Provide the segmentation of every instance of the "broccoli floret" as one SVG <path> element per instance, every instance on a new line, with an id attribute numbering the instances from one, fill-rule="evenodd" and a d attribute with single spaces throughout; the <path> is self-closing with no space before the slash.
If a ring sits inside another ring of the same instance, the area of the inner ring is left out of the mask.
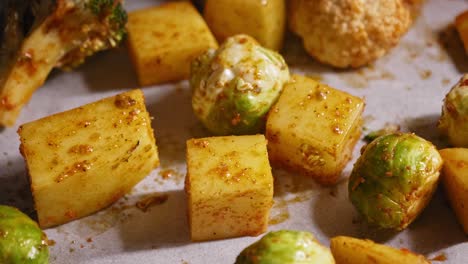
<path id="1" fill-rule="evenodd" d="M 123 8 L 120 0 L 86 0 L 84 1 L 76 1 L 78 7 L 82 9 L 83 15 L 89 12 L 91 13 L 90 20 L 96 22 L 99 27 L 95 27 L 92 31 L 87 34 L 88 38 L 82 42 L 82 44 L 71 50 L 64 56 L 57 66 L 60 68 L 67 70 L 74 68 L 84 62 L 85 58 L 99 51 L 115 47 L 122 41 L 126 34 L 127 13 Z"/>
<path id="2" fill-rule="evenodd" d="M 0 126 L 9 126 L 13 125 L 22 107 L 29 99 L 33 92 L 43 84 L 51 70 L 56 67 L 67 70 L 72 69 L 83 63 L 86 58 L 100 51 L 118 46 L 126 34 L 127 15 L 122 5 L 122 0 L 25 0 L 17 1 L 9 0 L 8 4 L 0 5 L 0 9 L 12 8 L 13 12 L 0 10 L 0 26 L 8 24 L 6 20 L 2 18 L 2 14 L 11 12 L 33 14 L 19 17 L 20 21 L 15 21 L 15 25 L 21 29 L 22 34 L 18 34 L 16 41 L 9 41 L 14 44 L 0 46 Z M 11 36 L 11 31 L 6 26 L 0 32 L 3 38 Z M 24 6 L 36 7 L 30 12 L 24 12 Z M 10 47 L 21 47 L 14 50 Z M 48 10 L 43 16 L 44 10 Z M 23 25 L 28 25 L 27 29 Z"/>

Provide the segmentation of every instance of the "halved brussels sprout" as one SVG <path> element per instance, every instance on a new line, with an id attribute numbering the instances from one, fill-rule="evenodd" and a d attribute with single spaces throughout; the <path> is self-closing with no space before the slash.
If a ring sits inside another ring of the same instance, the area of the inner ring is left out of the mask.
<path id="1" fill-rule="evenodd" d="M 305 264 L 309 263 L 312 264 L 316 263 L 325 264 L 334 264 L 335 262 L 330 250 L 319 243 L 311 233 L 299 231 L 284 230 L 274 232 L 270 232 L 258 241 L 243 250 L 237 258 L 235 264 Z"/>
<path id="2" fill-rule="evenodd" d="M 246 35 L 237 35 L 227 39 L 217 50 L 209 50 L 192 62 L 190 83 L 193 90 L 192 105 L 196 115 L 210 132 L 219 135 L 242 134 L 252 134 L 260 132 L 265 122 L 265 116 L 278 97 L 283 87 L 284 83 L 288 81 L 290 77 L 288 67 L 280 54 L 260 46 L 253 38 Z"/>
<path id="3" fill-rule="evenodd" d="M 349 180 L 348 188 L 350 200 L 367 221 L 380 227 L 402 230 L 416 218 L 429 202 L 436 187 L 439 177 L 439 172 L 442 166 L 442 160 L 436 148 L 429 142 L 413 134 L 407 133 L 393 133 L 379 137 L 366 146 L 361 156 L 355 164 Z"/>
<path id="4" fill-rule="evenodd" d="M 17 209 L 9 206 L 0 205 L 0 263 L 15 264 L 44 264 L 48 263 L 49 254 L 46 236 L 38 226 L 37 223 L 32 220 L 26 215 Z"/>
<path id="5" fill-rule="evenodd" d="M 468 74 L 465 74 L 455 86 L 450 91 L 445 98 L 441 117 L 438 126 L 442 133 L 448 136 L 450 143 L 456 147 L 468 147 Z"/>

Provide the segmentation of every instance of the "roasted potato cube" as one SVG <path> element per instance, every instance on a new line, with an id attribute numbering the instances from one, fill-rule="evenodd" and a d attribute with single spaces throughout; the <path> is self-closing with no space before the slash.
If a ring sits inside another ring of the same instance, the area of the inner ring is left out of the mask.
<path id="1" fill-rule="evenodd" d="M 455 20 L 455 27 L 456 27 L 462 41 L 463 42 L 466 53 L 468 53 L 468 10 L 466 10 L 466 11 L 458 15 Z"/>
<path id="2" fill-rule="evenodd" d="M 311 176 L 321 184 L 326 185 L 336 184 L 342 170 L 351 157 L 353 148 L 360 135 L 361 122 L 364 103 L 362 99 L 332 88 L 311 79 L 301 76 L 294 76 L 292 81 L 286 85 L 277 103 L 270 111 L 267 119 L 266 134 L 268 141 L 268 152 L 272 163 L 276 163 Z"/>
<path id="3" fill-rule="evenodd" d="M 408 250 L 404 249 L 397 249 L 384 245 L 375 243 L 370 240 L 365 240 L 343 236 L 339 236 L 331 239 L 331 250 L 337 264 L 361 264 L 365 263 L 386 264 L 428 264 L 430 263 L 424 256 L 415 254 Z"/>
<path id="4" fill-rule="evenodd" d="M 280 50 L 283 44 L 286 16 L 285 0 L 271 0 L 267 1 L 253 0 L 207 0 L 204 10 L 204 17 L 208 25 L 219 42 L 223 42 L 228 37 L 238 34 L 247 34 L 255 38 L 261 45 L 274 50 Z"/>
<path id="5" fill-rule="evenodd" d="M 190 67 L 191 61 L 209 48 L 217 48 L 217 43 L 198 11 L 194 8 L 190 2 L 173 2 L 158 6 L 129 13 L 128 22 L 128 45 L 130 54 L 139 80 L 139 84 L 143 86 L 185 79 L 189 77 Z"/>
<path id="6" fill-rule="evenodd" d="M 233 136 L 192 139 L 187 141 L 187 173 L 185 187 L 188 199 L 188 212 L 192 241 L 209 240 L 242 236 L 256 236 L 266 231 L 268 223 L 269 212 L 273 202 L 273 180 L 267 154 L 266 141 L 263 135 L 251 135 L 247 136 Z"/>
<path id="7" fill-rule="evenodd" d="M 450 148 L 448 149 L 444 149 L 439 151 L 444 162 L 441 178 L 445 191 L 445 193 L 448 198 L 452 208 L 456 215 L 458 220 L 461 224 L 465 233 L 468 234 L 468 148 Z"/>
<path id="8" fill-rule="evenodd" d="M 29 171 L 31 187 L 40 226 L 44 228 L 61 224 L 93 213 L 111 204 L 127 193 L 154 168 L 158 166 L 159 160 L 150 118 L 145 106 L 143 93 L 139 90 L 134 90 L 64 112 L 53 115 L 22 125 L 18 131 L 21 141 L 20 150 L 25 159 Z"/>

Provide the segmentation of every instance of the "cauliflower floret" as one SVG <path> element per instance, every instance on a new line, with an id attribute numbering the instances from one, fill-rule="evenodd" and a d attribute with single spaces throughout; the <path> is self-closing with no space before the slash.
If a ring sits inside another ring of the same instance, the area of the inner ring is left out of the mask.
<path id="1" fill-rule="evenodd" d="M 386 54 L 391 48 L 397 45 L 401 37 L 408 29 L 411 23 L 410 5 L 402 0 L 318 0 L 314 1 L 300 0 L 291 0 L 289 18 L 291 30 L 303 38 L 304 47 L 311 56 L 324 63 L 342 68 L 351 67 L 359 67 L 367 64 Z"/>

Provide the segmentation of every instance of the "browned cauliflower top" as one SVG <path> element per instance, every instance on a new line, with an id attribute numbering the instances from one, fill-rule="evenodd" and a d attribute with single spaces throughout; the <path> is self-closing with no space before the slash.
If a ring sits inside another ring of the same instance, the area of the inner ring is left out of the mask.
<path id="1" fill-rule="evenodd" d="M 292 0 L 289 13 L 290 26 L 293 32 L 302 37 L 305 48 L 309 54 L 321 62 L 342 68 L 351 67 L 359 67 L 367 64 L 386 54 L 388 50 L 397 45 L 401 37 L 408 29 L 411 23 L 411 13 L 407 3 L 401 0 L 317 0 L 313 1 L 301 0 Z"/>

